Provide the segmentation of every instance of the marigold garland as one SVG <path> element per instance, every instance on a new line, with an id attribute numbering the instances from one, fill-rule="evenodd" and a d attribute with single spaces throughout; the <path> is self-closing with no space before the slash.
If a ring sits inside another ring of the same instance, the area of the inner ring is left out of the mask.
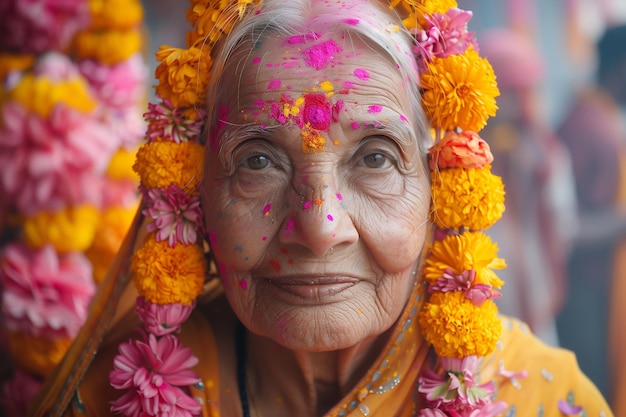
<path id="1" fill-rule="evenodd" d="M 166 188 L 171 184 L 186 190 L 189 194 L 194 193 L 201 180 L 203 167 L 203 146 L 193 142 L 183 142 L 179 144 L 171 142 L 150 142 L 141 146 L 136 155 L 136 162 L 133 168 L 140 176 L 142 185 L 147 188 Z"/>
<path id="2" fill-rule="evenodd" d="M 9 349 L 12 357 L 19 367 L 35 375 L 42 377 L 48 375 L 63 358 L 72 342 L 73 338 L 50 338 L 38 335 L 34 335 L 23 332 L 8 332 L 7 335 Z"/>
<path id="3" fill-rule="evenodd" d="M 434 348 L 438 356 L 445 357 L 457 358 L 475 355 L 480 356 L 485 356 L 492 352 L 501 335 L 501 326 L 500 319 L 497 315 L 497 308 L 494 302 L 490 300 L 485 301 L 481 306 L 477 306 L 461 292 L 457 291 L 437 292 L 432 294 L 428 302 L 424 306 L 419 315 L 419 323 L 426 339 Z"/>
<path id="4" fill-rule="evenodd" d="M 482 168 L 452 168 L 439 171 L 432 171 L 431 176 L 433 221 L 442 229 L 452 229 L 456 230 L 465 227 L 475 231 L 488 228 L 501 218 L 504 211 L 504 188 L 501 178 L 491 173 L 489 165 Z"/>

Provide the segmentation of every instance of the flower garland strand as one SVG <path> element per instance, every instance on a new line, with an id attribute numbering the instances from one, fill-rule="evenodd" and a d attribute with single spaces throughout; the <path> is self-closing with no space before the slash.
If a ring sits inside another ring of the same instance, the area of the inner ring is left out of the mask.
<path id="1" fill-rule="evenodd" d="M 500 219 L 504 211 L 504 188 L 501 178 L 491 173 L 492 155 L 487 144 L 477 133 L 497 110 L 495 98 L 499 95 L 495 74 L 489 62 L 478 54 L 478 44 L 466 27 L 472 16 L 471 12 L 459 9 L 456 1 L 425 0 L 421 1 L 401 0 L 398 5 L 412 16 L 414 24 L 409 22 L 408 27 L 418 43 L 414 48 L 421 71 L 422 105 L 435 134 L 435 141 L 429 152 L 429 167 L 431 172 L 432 218 L 436 228 L 435 237 L 425 264 L 424 277 L 430 295 L 417 317 L 426 341 L 431 344 L 438 358 L 438 371 L 428 369 L 418 378 L 418 391 L 423 395 L 426 407 L 418 413 L 420 417 L 463 415 L 495 416 L 505 411 L 508 405 L 502 401 L 494 401 L 494 382 L 478 384 L 477 371 L 480 358 L 493 352 L 502 332 L 498 311 L 493 299 L 501 296 L 497 290 L 505 283 L 493 271 L 507 267 L 505 261 L 497 256 L 498 247 L 483 231 Z"/>
<path id="2" fill-rule="evenodd" d="M 507 266 L 497 255 L 497 245 L 482 232 L 500 218 L 504 210 L 504 188 L 500 179 L 489 171 L 493 157 L 487 144 L 477 133 L 497 109 L 495 98 L 499 93 L 492 67 L 479 53 L 476 41 L 466 27 L 472 12 L 458 9 L 455 0 L 392 0 L 390 6 L 399 12 L 406 27 L 416 38 L 415 54 L 421 74 L 423 107 L 435 132 L 435 142 L 428 155 L 432 178 L 433 220 L 437 227 L 435 240 L 425 267 L 425 278 L 430 296 L 417 317 L 425 336 L 439 358 L 439 371 L 427 370 L 420 376 L 418 390 L 424 397 L 427 408 L 419 412 L 422 417 L 477 414 L 486 417 L 495 416 L 506 409 L 505 402 L 493 401 L 494 382 L 477 385 L 476 373 L 480 358 L 493 351 L 502 331 L 494 301 L 503 283 L 493 271 Z M 187 38 L 187 48 L 160 47 L 156 55 L 160 64 L 156 71 L 158 103 L 150 104 L 144 119 L 148 122 L 147 143 L 139 149 L 134 169 L 139 174 L 146 207 L 142 211 L 151 221 L 147 228 L 149 234 L 143 246 L 132 258 L 134 281 L 139 293 L 136 310 L 144 324 L 143 339 L 122 344 L 110 375 L 111 385 L 125 392 L 110 408 L 126 416 L 155 415 L 161 410 L 168 409 L 167 415 L 191 416 L 200 413 L 200 407 L 183 388 L 201 381 L 190 369 L 198 362 L 174 334 L 189 315 L 201 290 L 204 276 L 202 252 L 196 241 L 202 232 L 198 193 L 203 153 L 198 138 L 204 119 L 203 109 L 211 65 L 210 50 L 256 0 L 192 0 L 186 17 L 193 27 Z"/>
<path id="3" fill-rule="evenodd" d="M 14 367 L 11 381 L 3 381 L 1 403 L 9 417 L 24 415 L 45 376 L 60 362 L 87 316 L 87 308 L 98 282 L 103 278 L 132 220 L 138 200 L 136 175 L 130 170 L 131 160 L 145 130 L 140 109 L 145 98 L 146 67 L 140 52 L 143 11 L 139 0 L 40 0 L 34 4 L 8 0 L 0 13 L 0 114 L 0 198 L 3 218 L 11 219 L 1 229 L 0 280 L 2 291 L 3 332 L 6 336 L 6 347 Z M 118 39 L 122 32 L 140 42 L 112 44 L 99 40 L 91 44 L 83 40 L 90 34 Z"/>
<path id="4" fill-rule="evenodd" d="M 136 312 L 143 323 L 142 338 L 121 344 L 110 375 L 111 386 L 126 392 L 111 404 L 111 411 L 128 416 L 147 415 L 152 416 L 163 415 L 163 410 L 170 410 L 166 415 L 186 416 L 200 415 L 200 405 L 190 396 L 185 387 L 199 383 L 200 379 L 191 368 L 198 363 L 190 348 L 184 347 L 176 335 L 181 325 L 190 315 L 203 288 L 205 273 L 204 253 L 198 237 L 204 235 L 199 193 L 202 175 L 204 150 L 198 139 L 205 117 L 204 108 L 209 71 L 211 66 L 210 50 L 223 34 L 229 31 L 234 20 L 243 14 L 251 1 L 239 0 L 236 7 L 225 10 L 232 4 L 226 1 L 212 1 L 192 0 L 187 17 L 193 28 L 187 38 L 187 49 L 161 46 L 156 56 L 160 64 L 154 73 L 159 82 L 156 88 L 157 102 L 149 105 L 144 117 L 147 124 L 146 143 L 139 148 L 133 168 L 139 176 L 145 207 L 142 212 L 150 221 L 147 226 L 148 235 L 143 245 L 132 257 L 131 269 L 138 294 Z M 197 77 L 198 71 L 206 76 Z"/>

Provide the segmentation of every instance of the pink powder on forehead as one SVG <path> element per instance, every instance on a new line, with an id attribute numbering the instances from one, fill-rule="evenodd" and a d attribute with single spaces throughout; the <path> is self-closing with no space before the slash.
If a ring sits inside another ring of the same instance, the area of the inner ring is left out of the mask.
<path id="1" fill-rule="evenodd" d="M 271 90 L 272 89 L 276 89 L 280 88 L 282 81 L 278 79 L 272 79 L 268 84 L 267 88 Z"/>
<path id="2" fill-rule="evenodd" d="M 349 25 L 354 26 L 358 25 L 360 21 L 358 20 L 360 19 L 351 18 L 347 18 L 349 19 L 344 19 L 343 22 Z"/>
<path id="3" fill-rule="evenodd" d="M 254 57 L 252 61 L 253 64 L 259 64 L 261 61 L 261 57 Z"/>
<path id="4" fill-rule="evenodd" d="M 343 87 L 347 89 L 355 88 L 354 87 L 354 83 L 350 81 L 346 81 L 343 83 Z"/>
<path id="5" fill-rule="evenodd" d="M 371 113 L 380 113 L 382 110 L 382 106 L 380 105 L 372 105 L 368 107 L 368 112 Z"/>
<path id="6" fill-rule="evenodd" d="M 308 33 L 306 34 L 293 36 L 289 38 L 285 41 L 286 44 L 291 45 L 295 45 L 302 44 L 306 43 L 310 41 L 315 41 L 319 39 L 320 39 L 321 35 L 318 33 L 312 32 L 314 33 Z"/>
<path id="7" fill-rule="evenodd" d="M 335 41 L 331 39 L 313 46 L 301 52 L 306 64 L 318 70 L 320 70 L 324 68 L 335 59 L 335 54 L 342 52 L 343 48 L 338 45 Z"/>
<path id="8" fill-rule="evenodd" d="M 367 70 L 360 68 L 358 68 L 354 70 L 354 75 L 358 78 L 362 80 L 368 80 L 370 77 L 369 73 Z"/>

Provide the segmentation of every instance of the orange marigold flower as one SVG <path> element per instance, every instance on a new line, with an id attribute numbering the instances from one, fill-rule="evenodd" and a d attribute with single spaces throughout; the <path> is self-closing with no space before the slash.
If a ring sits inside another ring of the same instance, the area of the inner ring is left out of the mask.
<path id="1" fill-rule="evenodd" d="M 439 171 L 431 171 L 432 204 L 431 211 L 434 222 L 441 228 L 458 230 L 464 227 L 473 230 L 479 230 L 488 228 L 500 219 L 505 209 L 505 195 L 504 186 L 500 177 L 491 173 L 489 164 L 482 168 L 451 168 Z"/>
<path id="2" fill-rule="evenodd" d="M 437 355 L 443 357 L 458 358 L 472 355 L 485 356 L 493 351 L 501 335 L 502 327 L 500 320 L 497 314 L 497 305 L 491 300 L 485 301 L 481 306 L 477 306 L 468 299 L 462 291 L 434 292 L 420 311 L 418 319 L 426 341 L 432 345 Z"/>
<path id="3" fill-rule="evenodd" d="M 424 92 L 422 101 L 425 111 L 431 122 L 432 126 L 445 130 L 453 130 L 459 127 L 464 130 L 478 131 L 484 127 L 488 118 L 495 115 L 497 107 L 495 98 L 500 95 L 493 69 L 487 60 L 479 56 L 477 52 L 470 47 L 462 54 L 449 56 L 444 58 L 434 57 L 432 61 L 428 63 L 428 71 L 421 75 L 421 81 Z"/>
<path id="4" fill-rule="evenodd" d="M 229 33 L 234 22 L 244 14 L 248 5 L 253 4 L 258 4 L 261 0 L 238 0 L 236 4 L 228 0 L 191 0 L 191 5 L 187 12 L 187 20 L 195 27 L 195 31 L 190 32 L 188 38 L 187 43 L 187 47 L 196 45 L 199 40 L 206 43 L 210 46 L 214 44 L 225 34 Z"/>
<path id="5" fill-rule="evenodd" d="M 134 282 L 139 294 L 152 303 L 165 304 L 179 303 L 190 306 L 202 290 L 204 279 L 204 261 L 202 248 L 197 245 L 177 245 L 171 248 L 166 241 L 157 242 L 153 233 L 147 236 L 143 247 L 134 253 L 131 263 L 131 268 L 134 274 Z"/>
<path id="6" fill-rule="evenodd" d="M 42 211 L 24 220 L 23 231 L 27 245 L 34 248 L 40 248 L 47 244 L 51 244 L 59 254 L 66 253 L 72 251 L 84 251 L 92 244 L 99 221 L 99 212 L 95 207 L 88 205 L 82 206 L 71 206 L 59 211 L 52 212 Z"/>
<path id="7" fill-rule="evenodd" d="M 92 245 L 85 253 L 88 259 L 92 262 L 93 268 L 93 277 L 96 284 L 103 280 L 127 233 L 131 225 L 137 210 L 136 206 L 132 207 L 112 207 L 107 209 L 102 212 L 99 224 L 96 230 Z"/>
<path id="8" fill-rule="evenodd" d="M 142 185 L 147 188 L 167 188 L 172 184 L 192 195 L 197 192 L 197 187 L 201 180 L 204 162 L 204 147 L 194 142 L 182 142 L 177 144 L 173 142 L 150 142 L 141 146 L 137 152 L 137 158 L 133 168 L 140 176 Z"/>
<path id="9" fill-rule="evenodd" d="M 17 366 L 38 376 L 45 377 L 58 365 L 65 355 L 72 343 L 72 338 L 52 338 L 45 336 L 41 336 L 19 332 L 7 332 L 7 338 L 8 344 L 12 359 Z"/>
<path id="10" fill-rule="evenodd" d="M 142 46 L 142 37 L 140 29 L 134 29 L 111 30 L 90 30 L 81 32 L 74 38 L 74 49 L 75 53 L 79 59 L 93 59 L 107 65 L 112 65 L 126 60 L 136 53 L 140 51 Z"/>
<path id="11" fill-rule="evenodd" d="M 132 168 L 136 157 L 136 150 L 130 151 L 123 148 L 120 148 L 112 157 L 107 168 L 106 173 L 107 176 L 115 180 L 127 180 L 138 181 L 139 179 L 136 173 Z"/>
<path id="12" fill-rule="evenodd" d="M 159 80 L 159 84 L 156 88 L 156 94 L 162 98 L 170 101 L 175 108 L 192 107 L 196 104 L 203 105 L 206 99 L 211 61 L 210 52 L 208 48 L 201 49 L 196 47 L 185 49 L 174 48 L 162 45 L 156 54 L 157 60 L 162 63 L 156 68 L 155 74 Z"/>
<path id="13" fill-rule="evenodd" d="M 438 278 L 442 277 L 444 272 L 449 269 L 455 274 L 460 274 L 466 270 L 475 270 L 476 274 L 474 284 L 484 284 L 499 289 L 504 283 L 495 273 L 492 269 L 502 269 L 506 267 L 504 259 L 497 257 L 498 248 L 488 235 L 481 232 L 466 232 L 461 234 L 450 235 L 442 240 L 433 242 L 431 246 L 431 254 L 426 260 L 424 272 L 425 279 L 430 283 L 435 283 Z"/>
<path id="14" fill-rule="evenodd" d="M 442 139 L 430 148 L 429 153 L 429 166 L 431 171 L 442 169 L 457 167 L 462 168 L 479 168 L 489 164 L 493 161 L 493 156 L 490 150 L 488 143 L 481 138 L 478 134 L 472 131 L 464 131 L 460 133 L 449 131 Z"/>
<path id="15" fill-rule="evenodd" d="M 88 0 L 91 16 L 91 29 L 128 29 L 139 26 L 143 19 L 143 8 L 139 0 Z"/>
<path id="16" fill-rule="evenodd" d="M 458 7 L 456 0 L 391 0 L 391 7 L 396 9 L 403 20 L 403 22 L 407 29 L 413 29 L 419 26 L 423 26 L 425 22 L 424 15 L 431 15 L 435 13 L 446 13 L 449 9 Z"/>

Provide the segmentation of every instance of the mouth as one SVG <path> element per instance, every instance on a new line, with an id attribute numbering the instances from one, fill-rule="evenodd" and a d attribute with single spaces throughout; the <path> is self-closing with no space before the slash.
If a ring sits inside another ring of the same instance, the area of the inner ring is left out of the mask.
<path id="1" fill-rule="evenodd" d="M 358 280 L 354 278 L 342 276 L 310 276 L 312 277 L 278 278 L 267 279 L 268 283 L 281 292 L 306 300 L 329 300 L 347 290 L 357 284 Z"/>

